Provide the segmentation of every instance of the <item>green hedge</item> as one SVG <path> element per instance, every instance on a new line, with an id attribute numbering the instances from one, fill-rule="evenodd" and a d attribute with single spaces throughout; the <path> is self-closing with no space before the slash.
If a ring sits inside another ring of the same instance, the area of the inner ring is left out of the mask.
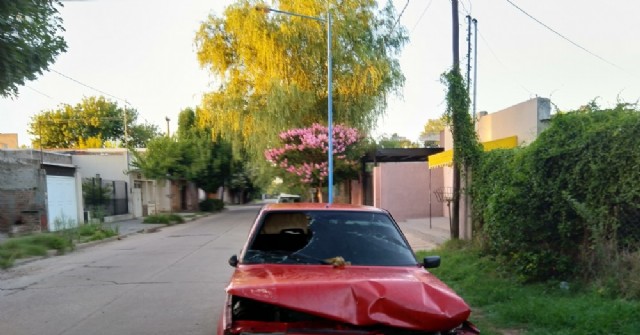
<path id="1" fill-rule="evenodd" d="M 640 112 L 628 105 L 619 105 L 614 109 L 600 110 L 593 104 L 582 110 L 554 116 L 551 125 L 530 146 L 509 150 L 500 150 L 484 153 L 474 170 L 472 192 L 478 233 L 485 238 L 487 249 L 502 258 L 525 280 L 546 279 L 550 277 L 564 278 L 580 274 L 588 278 L 597 278 L 602 271 L 613 271 L 610 267 L 618 257 L 626 252 L 637 252 L 640 244 L 640 121 Z"/>

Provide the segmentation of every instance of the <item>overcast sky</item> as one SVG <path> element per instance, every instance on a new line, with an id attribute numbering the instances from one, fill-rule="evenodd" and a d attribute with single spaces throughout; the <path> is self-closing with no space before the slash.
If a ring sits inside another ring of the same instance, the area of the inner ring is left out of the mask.
<path id="1" fill-rule="evenodd" d="M 67 2 L 61 11 L 66 31 L 64 35 L 69 47 L 67 52 L 59 56 L 51 71 L 21 88 L 18 99 L 0 99 L 0 133 L 18 133 L 20 144 L 30 145 L 30 137 L 27 133 L 29 118 L 43 110 L 53 109 L 62 103 L 77 104 L 83 97 L 103 95 L 122 104 L 124 99 L 139 111 L 141 119 L 157 125 L 164 131 L 166 127 L 165 117 L 170 117 L 172 133 L 176 127 L 177 114 L 184 108 L 198 105 L 203 93 L 209 91 L 213 78 L 198 66 L 193 41 L 196 30 L 210 12 L 219 15 L 232 0 L 93 0 Z M 466 64 L 466 25 L 465 16 L 469 13 L 478 20 L 477 109 L 491 113 L 537 96 L 548 97 L 561 110 L 575 109 L 595 98 L 604 108 L 620 101 L 634 102 L 640 98 L 640 27 L 637 23 L 640 1 L 632 0 L 603 1 L 599 0 L 504 0 L 480 1 L 464 0 L 460 5 L 461 61 Z M 415 141 L 428 119 L 437 118 L 443 113 L 445 88 L 440 81 L 440 75 L 451 66 L 451 2 L 444 0 L 393 0 L 399 14 L 408 2 L 400 21 L 410 33 L 411 40 L 404 48 L 400 62 L 407 80 L 401 98 L 390 98 L 386 116 L 380 122 L 375 135 L 396 133 Z"/>

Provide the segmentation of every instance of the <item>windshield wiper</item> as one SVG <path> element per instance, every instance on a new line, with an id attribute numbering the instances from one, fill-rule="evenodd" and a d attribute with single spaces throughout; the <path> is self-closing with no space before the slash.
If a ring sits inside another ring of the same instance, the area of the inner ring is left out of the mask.
<path id="1" fill-rule="evenodd" d="M 287 258 L 296 261 L 297 263 L 314 264 L 319 264 L 328 265 L 333 264 L 329 261 L 324 259 L 321 259 L 301 253 L 296 252 L 296 253 L 289 254 Z"/>

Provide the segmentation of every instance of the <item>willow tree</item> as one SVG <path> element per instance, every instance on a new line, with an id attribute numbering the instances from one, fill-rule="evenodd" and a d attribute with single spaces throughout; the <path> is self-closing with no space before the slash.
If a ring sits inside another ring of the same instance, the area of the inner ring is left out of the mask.
<path id="1" fill-rule="evenodd" d="M 288 129 L 307 127 L 314 123 L 327 124 L 327 35 L 325 22 L 257 10 L 270 4 L 257 0 L 241 0 L 227 7 L 222 16 L 211 15 L 201 26 L 196 38 L 200 65 L 210 70 L 216 79 L 217 89 L 204 96 L 202 106 L 208 113 L 207 123 L 214 131 L 234 141 L 234 147 L 244 149 L 256 161 L 264 161 L 263 150 L 278 143 L 278 134 Z M 277 9 L 323 19 L 330 13 L 332 20 L 333 102 L 334 122 L 357 128 L 365 134 L 385 111 L 387 95 L 398 92 L 404 81 L 398 60 L 399 52 L 408 38 L 405 29 L 396 22 L 397 15 L 391 2 L 379 8 L 376 0 L 281 0 L 274 3 Z"/>

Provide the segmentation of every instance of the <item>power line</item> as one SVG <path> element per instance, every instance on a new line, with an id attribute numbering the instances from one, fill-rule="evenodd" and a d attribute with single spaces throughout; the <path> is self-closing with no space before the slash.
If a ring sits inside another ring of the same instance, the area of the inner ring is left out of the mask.
<path id="1" fill-rule="evenodd" d="M 61 76 L 72 81 L 76 82 L 76 83 L 85 87 L 93 90 L 102 94 L 110 97 L 124 102 L 127 104 L 129 104 L 127 100 L 118 97 L 91 86 L 73 78 L 60 72 L 53 69 L 50 70 L 55 73 L 56 73 Z"/>
<path id="2" fill-rule="evenodd" d="M 407 0 L 402 10 L 398 16 L 391 30 L 393 32 L 397 24 L 399 23 L 400 19 L 405 11 L 409 3 L 409 0 Z"/>
<path id="3" fill-rule="evenodd" d="M 412 28 L 410 34 L 414 34 L 413 33 L 422 19 L 425 14 L 430 7 L 433 1 L 434 0 L 430 0 L 426 7 L 425 8 L 422 12 L 420 16 L 417 21 Z"/>
<path id="4" fill-rule="evenodd" d="M 533 95 L 533 93 L 515 78 L 512 74 L 510 70 L 498 57 L 485 38 L 482 33 L 478 30 L 478 34 L 484 42 L 485 43 L 487 48 L 496 60 L 510 75 L 515 82 L 523 89 L 529 93 L 529 95 Z"/>
<path id="5" fill-rule="evenodd" d="M 505 0 L 510 4 L 530 18 L 536 22 L 568 42 L 582 50 L 595 57 L 620 70 L 624 72 L 628 72 L 626 70 L 615 64 L 594 53 L 582 46 L 571 40 L 557 31 L 553 29 L 528 13 L 514 3 L 510 0 Z"/>
<path id="6" fill-rule="evenodd" d="M 28 85 L 23 85 L 27 88 L 30 89 L 35 92 L 50 99 L 55 100 L 54 98 Z"/>
<path id="7" fill-rule="evenodd" d="M 471 11 L 469 10 L 467 10 L 466 5 L 465 7 L 464 1 L 460 1 L 459 3 L 460 3 L 465 13 L 469 16 L 471 16 Z M 469 0 L 469 5 L 471 9 L 471 3 Z"/>

